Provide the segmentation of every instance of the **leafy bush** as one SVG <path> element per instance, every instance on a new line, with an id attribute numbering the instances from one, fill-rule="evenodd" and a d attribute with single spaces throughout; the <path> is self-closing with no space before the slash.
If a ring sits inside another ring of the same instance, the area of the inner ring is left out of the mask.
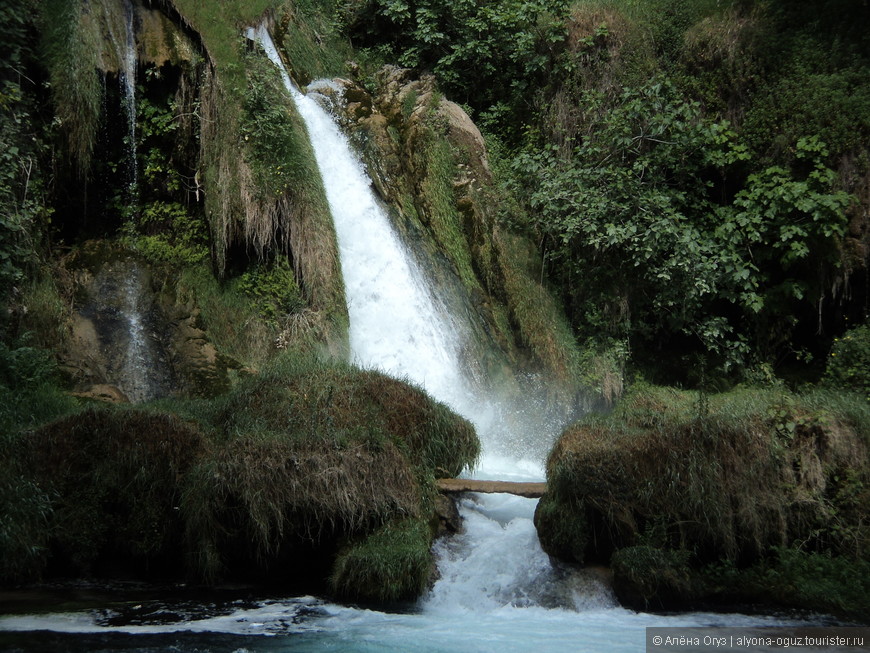
<path id="1" fill-rule="evenodd" d="M 827 364 L 825 379 L 828 383 L 835 386 L 854 390 L 862 394 L 870 401 L 870 326 L 866 324 L 846 331 L 840 338 L 835 338 L 834 342 Z"/>
<path id="2" fill-rule="evenodd" d="M 284 258 L 270 264 L 261 264 L 243 273 L 238 280 L 238 289 L 255 301 L 261 316 L 271 323 L 277 325 L 280 319 L 292 314 L 301 312 L 307 304 L 298 285 L 293 271 Z"/>
<path id="3" fill-rule="evenodd" d="M 528 192 L 527 199 L 538 229 L 546 235 L 550 258 L 558 264 L 563 280 L 583 277 L 584 283 L 573 292 L 574 316 L 583 328 L 621 338 L 647 330 L 685 330 L 703 336 L 706 346 L 724 348 L 728 327 L 701 326 L 707 304 L 731 279 L 724 277 L 721 262 L 726 244 L 714 238 L 715 205 L 707 194 L 711 183 L 705 173 L 710 166 L 729 163 L 743 156 L 726 125 L 703 119 L 696 104 L 684 100 L 671 82 L 659 78 L 638 89 L 626 89 L 615 103 L 590 91 L 582 96 L 587 134 L 566 158 L 552 145 L 533 146 L 515 159 L 514 169 Z M 739 276 L 745 271 L 733 268 L 731 274 Z"/>
<path id="4" fill-rule="evenodd" d="M 471 0 L 364 0 L 350 4 L 347 29 L 358 47 L 378 47 L 387 58 L 403 66 L 435 72 L 443 88 L 458 101 L 472 106 L 488 117 L 484 122 L 501 128 L 518 126 L 522 116 L 528 114 L 528 96 L 551 69 L 560 44 L 565 39 L 565 29 L 561 20 L 568 6 L 566 0 L 512 0 L 482 3 Z M 504 111 L 508 106 L 514 113 Z"/>
<path id="5" fill-rule="evenodd" d="M 130 247 L 143 255 L 146 259 L 157 262 L 164 262 L 176 265 L 193 265 L 205 261 L 208 256 L 208 236 L 203 220 L 194 216 L 181 204 L 174 202 L 154 201 L 143 206 L 130 222 L 125 227 L 125 241 Z"/>

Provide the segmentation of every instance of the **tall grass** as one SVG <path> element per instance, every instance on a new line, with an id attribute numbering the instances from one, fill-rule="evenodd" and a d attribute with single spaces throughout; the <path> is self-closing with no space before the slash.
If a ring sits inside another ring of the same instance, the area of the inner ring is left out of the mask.
<path id="1" fill-rule="evenodd" d="M 586 524 L 587 534 L 606 532 L 605 544 L 587 546 L 586 554 L 607 558 L 613 550 L 628 546 L 660 520 L 665 524 L 662 546 L 690 550 L 699 559 L 757 560 L 773 547 L 801 541 L 805 547 L 853 556 L 867 546 L 866 509 L 858 508 L 843 492 L 845 478 L 852 492 L 861 492 L 868 482 L 867 451 L 860 425 L 838 404 L 795 396 L 783 389 L 742 389 L 714 396 L 639 385 L 607 416 L 592 416 L 567 429 L 550 455 L 547 471 L 553 498 Z"/>
<path id="2" fill-rule="evenodd" d="M 339 35 L 338 4 L 332 0 L 299 0 L 290 5 L 281 20 L 280 27 L 283 34 L 281 42 L 288 59 L 293 76 L 300 84 L 306 84 L 315 79 L 341 76 L 346 73 L 346 64 L 354 55 L 350 43 Z"/>
<path id="3" fill-rule="evenodd" d="M 387 602 L 414 599 L 424 591 L 432 575 L 433 567 L 430 551 L 432 532 L 427 523 L 421 520 L 409 519 L 388 524 L 364 539 L 350 544 L 338 554 L 330 581 L 331 589 L 340 597 L 379 602 Z"/>
<path id="4" fill-rule="evenodd" d="M 69 149 L 81 175 L 85 175 L 89 169 L 102 109 L 103 89 L 99 72 L 102 44 L 98 20 L 89 20 L 85 3 L 78 0 L 47 0 L 39 4 L 40 11 L 45 59 L 48 68 L 56 114 L 67 137 Z M 98 2 L 95 8 L 98 12 L 103 8 Z"/>

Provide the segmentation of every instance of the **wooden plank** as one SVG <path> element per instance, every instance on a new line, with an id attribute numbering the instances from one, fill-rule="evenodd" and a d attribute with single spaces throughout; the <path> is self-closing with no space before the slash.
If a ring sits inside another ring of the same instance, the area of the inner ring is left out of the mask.
<path id="1" fill-rule="evenodd" d="M 489 493 L 506 493 L 531 498 L 539 498 L 546 492 L 547 484 L 542 482 L 538 483 L 483 480 L 447 478 L 435 480 L 439 491 L 447 493 L 472 492 Z"/>

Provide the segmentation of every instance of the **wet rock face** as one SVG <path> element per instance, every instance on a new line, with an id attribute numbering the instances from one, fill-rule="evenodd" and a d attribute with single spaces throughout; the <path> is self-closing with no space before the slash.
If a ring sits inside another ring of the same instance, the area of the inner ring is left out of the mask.
<path id="1" fill-rule="evenodd" d="M 212 396 L 228 389 L 228 361 L 220 356 L 199 323 L 197 308 L 176 303 L 174 293 L 162 293 L 154 273 L 147 263 L 133 256 L 125 256 L 109 251 L 102 251 L 86 269 L 80 271 L 70 344 L 63 358 L 63 366 L 73 382 L 76 395 L 104 401 L 136 403 L 173 395 Z"/>
<path id="2" fill-rule="evenodd" d="M 90 279 L 85 289 L 86 298 L 75 318 L 75 346 L 80 349 L 71 353 L 83 363 L 79 366 L 93 382 L 115 386 L 129 401 L 136 403 L 168 395 L 173 384 L 165 345 L 165 324 L 151 288 L 151 275 L 147 267 L 132 258 L 112 260 L 101 266 Z"/>

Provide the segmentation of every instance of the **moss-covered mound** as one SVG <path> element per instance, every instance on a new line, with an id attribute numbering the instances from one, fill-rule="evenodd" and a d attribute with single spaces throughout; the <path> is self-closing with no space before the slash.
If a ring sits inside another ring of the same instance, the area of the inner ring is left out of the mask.
<path id="1" fill-rule="evenodd" d="M 633 605 L 671 605 L 715 594 L 740 597 L 736 584 L 708 583 L 699 571 L 724 564 L 737 571 L 760 565 L 776 564 L 778 552 L 794 545 L 804 552 L 837 556 L 845 563 L 866 558 L 870 534 L 870 475 L 867 440 L 870 410 L 860 398 L 851 403 L 821 393 L 800 397 L 783 390 L 759 391 L 740 390 L 713 396 L 647 386 L 636 387 L 610 416 L 591 416 L 565 430 L 548 460 L 549 493 L 540 501 L 535 520 L 543 547 L 553 555 L 570 561 L 612 563 L 616 590 L 624 601 Z M 775 586 L 768 584 L 768 597 L 773 597 Z"/>
<path id="2" fill-rule="evenodd" d="M 30 579 L 45 571 L 51 574 L 110 574 L 118 571 L 181 574 L 208 581 L 223 578 L 267 579 L 314 591 L 325 588 L 329 575 L 340 580 L 333 585 L 343 596 L 388 600 L 410 597 L 428 581 L 434 475 L 454 474 L 475 460 L 479 446 L 471 425 L 419 389 L 381 375 L 306 354 L 287 353 L 261 373 L 243 381 L 221 399 L 161 402 L 138 409 L 91 408 L 20 436 L 14 455 L 20 458 L 20 503 L 37 499 L 45 520 L 25 520 L 28 510 L 9 511 L 22 522 L 8 531 L 29 541 L 14 548 L 0 541 L 7 553 L 42 547 L 41 564 L 31 564 Z M 377 542 L 378 555 L 369 566 L 361 552 L 347 557 L 355 542 Z M 351 542 L 335 572 L 331 569 L 340 547 Z M 2 582 L 23 580 L 4 571 Z"/>
<path id="3" fill-rule="evenodd" d="M 198 427 L 171 415 L 149 413 L 137 410 L 111 410 L 104 408 L 92 408 L 80 413 L 60 419 L 34 432 L 23 444 L 28 451 L 27 462 L 32 478 L 50 498 L 49 538 L 51 568 L 69 574 L 99 573 L 118 560 L 136 567 L 166 563 L 172 566 L 172 555 L 182 543 L 183 530 L 178 511 L 181 495 L 181 481 L 203 451 L 206 444 Z"/>

